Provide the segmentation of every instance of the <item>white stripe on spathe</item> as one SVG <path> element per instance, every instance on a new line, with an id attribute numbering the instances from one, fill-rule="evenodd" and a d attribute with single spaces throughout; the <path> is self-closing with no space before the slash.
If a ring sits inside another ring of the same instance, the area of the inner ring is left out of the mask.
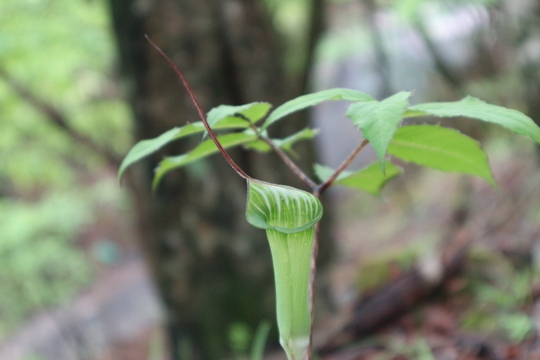
<path id="1" fill-rule="evenodd" d="M 307 192 L 287 186 L 272 184 L 260 181 L 248 181 L 248 202 L 247 217 L 249 222 L 256 227 L 282 229 L 283 231 L 290 232 L 300 231 L 316 223 L 322 215 L 322 206 L 317 198 L 313 195 Z"/>

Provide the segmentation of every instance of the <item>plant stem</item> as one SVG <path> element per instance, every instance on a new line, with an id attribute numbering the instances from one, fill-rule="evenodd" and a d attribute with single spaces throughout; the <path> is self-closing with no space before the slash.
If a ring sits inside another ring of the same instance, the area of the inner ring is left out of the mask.
<path id="1" fill-rule="evenodd" d="M 310 360 L 312 357 L 312 345 L 314 321 L 315 286 L 316 271 L 317 267 L 316 264 L 318 253 L 318 244 L 320 223 L 316 223 L 314 231 L 314 236 L 311 260 L 310 265 L 310 275 L 308 293 L 308 297 L 311 321 L 311 328 L 308 348 L 307 348 L 304 360 Z M 333 183 L 337 178 L 350 164 L 354 159 L 363 149 L 368 144 L 368 140 L 363 139 L 357 148 L 354 149 L 351 153 L 339 166 L 331 177 L 313 190 L 313 194 L 319 198 Z"/>
<path id="2" fill-rule="evenodd" d="M 261 136 L 261 139 L 272 148 L 272 149 L 293 172 L 297 177 L 301 180 L 314 192 L 319 186 L 301 170 L 298 166 L 282 149 L 275 145 L 275 144 L 271 139 Z"/>
<path id="3" fill-rule="evenodd" d="M 364 138 L 357 148 L 354 149 L 351 153 L 340 165 L 332 175 L 331 177 L 324 182 L 315 190 L 313 194 L 318 197 L 328 188 L 329 188 L 338 177 L 350 164 L 354 159 L 362 150 L 369 142 Z"/>
<path id="4" fill-rule="evenodd" d="M 312 193 L 319 198 L 334 182 L 338 177 L 350 164 L 354 159 L 363 149 L 368 144 L 368 140 L 364 139 L 360 143 L 339 166 L 329 179 L 318 185 L 306 175 L 286 153 L 274 143 L 271 139 L 261 136 L 261 139 L 272 148 L 289 168 L 308 186 L 312 189 Z M 318 253 L 319 223 L 315 225 L 314 237 L 310 262 L 310 275 L 308 287 L 308 298 L 311 323 L 311 328 L 309 338 L 309 343 L 304 356 L 304 360 L 310 360 L 312 357 L 312 344 L 314 320 L 315 287 L 316 269 L 316 264 Z"/>
<path id="5" fill-rule="evenodd" d="M 310 265 L 310 273 L 308 293 L 309 309 L 310 313 L 311 325 L 309 340 L 309 345 L 306 351 L 305 360 L 310 360 L 312 356 L 312 344 L 313 336 L 314 318 L 315 288 L 316 266 L 316 262 L 318 254 L 318 243 L 320 223 L 315 224 L 313 244 Z"/>

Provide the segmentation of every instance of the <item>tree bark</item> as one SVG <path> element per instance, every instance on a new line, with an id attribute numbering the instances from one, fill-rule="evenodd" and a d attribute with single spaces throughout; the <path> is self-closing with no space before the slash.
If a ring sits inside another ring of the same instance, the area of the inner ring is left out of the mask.
<path id="1" fill-rule="evenodd" d="M 244 219 L 246 185 L 221 158 L 215 157 L 166 176 L 155 195 L 150 193 L 153 170 L 163 155 L 174 155 L 184 152 L 200 141 L 200 137 L 168 148 L 166 153 L 151 157 L 130 170 L 134 193 L 134 205 L 141 246 L 149 264 L 167 312 L 168 329 L 173 358 L 208 359 L 225 358 L 230 351 L 229 331 L 231 323 L 243 323 L 253 331 L 261 321 L 274 319 L 274 300 L 270 253 L 263 231 L 251 228 Z M 266 101 L 280 105 L 287 97 L 287 89 L 291 88 L 284 76 L 278 42 L 260 1 L 246 0 L 148 0 L 144 1 L 110 0 L 110 6 L 121 62 L 135 119 L 135 141 L 152 138 L 175 126 L 198 120 L 195 110 L 173 73 L 144 39 L 145 32 L 168 54 L 186 76 L 205 110 L 221 104 L 242 104 L 254 101 Z M 274 157 L 266 158 L 233 150 L 232 155 L 250 175 L 272 182 L 285 182 L 294 186 L 301 186 Z M 302 122 L 290 122 L 287 131 L 304 126 Z"/>

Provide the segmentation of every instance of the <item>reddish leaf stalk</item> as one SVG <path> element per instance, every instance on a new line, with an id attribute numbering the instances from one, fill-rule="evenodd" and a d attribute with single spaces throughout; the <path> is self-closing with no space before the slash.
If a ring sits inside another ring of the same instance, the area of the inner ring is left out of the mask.
<path id="1" fill-rule="evenodd" d="M 178 68 L 159 46 L 152 41 L 149 36 L 145 34 L 145 37 L 152 47 L 157 50 L 159 54 L 163 57 L 169 66 L 176 74 L 182 83 L 189 95 L 195 107 L 200 118 L 213 141 L 224 158 L 239 176 L 247 180 L 255 180 L 242 170 L 231 157 L 218 140 L 216 135 L 210 126 L 207 120 L 206 115 L 193 91 L 182 73 Z"/>
<path id="2" fill-rule="evenodd" d="M 312 192 L 316 190 L 319 186 L 300 169 L 296 163 L 280 148 L 269 138 L 261 137 L 261 139 L 271 147 L 288 167 L 292 170 L 292 172 L 310 188 Z"/>
<path id="3" fill-rule="evenodd" d="M 338 177 L 351 163 L 354 159 L 363 149 L 368 143 L 369 140 L 363 139 L 359 146 L 353 150 L 349 156 L 344 160 L 331 176 L 314 191 L 314 195 L 319 196 L 328 188 L 331 186 Z"/>

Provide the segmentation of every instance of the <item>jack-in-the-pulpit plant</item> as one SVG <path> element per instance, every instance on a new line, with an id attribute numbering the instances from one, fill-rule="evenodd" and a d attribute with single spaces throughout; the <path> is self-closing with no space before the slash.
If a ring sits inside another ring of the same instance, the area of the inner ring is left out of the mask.
<path id="1" fill-rule="evenodd" d="M 540 129 L 530 118 L 518 111 L 489 104 L 472 97 L 453 102 L 410 105 L 411 92 L 401 92 L 380 101 L 360 91 L 337 88 L 301 96 L 287 102 L 271 111 L 271 103 L 257 102 L 239 106 L 220 105 L 205 114 L 182 74 L 167 56 L 149 40 L 177 74 L 195 105 L 201 121 L 174 128 L 155 138 L 139 142 L 130 151 L 119 168 L 119 179 L 128 167 L 172 142 L 191 135 L 209 135 L 210 139 L 204 140 L 188 153 L 164 158 L 156 168 L 153 187 L 159 186 L 160 181 L 168 172 L 219 152 L 240 176 L 246 180 L 248 189 L 246 217 L 252 226 L 266 230 L 273 261 L 276 292 L 277 316 L 280 341 L 290 360 L 309 359 L 313 314 L 314 259 L 317 253 L 317 224 L 324 212 L 318 197 L 333 184 L 360 189 L 377 196 L 388 181 L 403 171 L 392 163 L 392 157 L 448 172 L 457 172 L 481 177 L 491 184 L 495 184 L 485 153 L 477 141 L 450 128 L 428 124 L 400 126 L 404 118 L 428 116 L 441 117 L 466 117 L 500 125 L 514 132 L 540 143 Z M 336 170 L 315 163 L 315 171 L 320 181 L 309 178 L 293 161 L 288 154 L 297 141 L 312 139 L 318 131 L 307 128 L 282 139 L 270 138 L 266 129 L 292 113 L 330 100 L 342 100 L 351 103 L 345 115 L 360 129 L 358 145 Z M 228 154 L 225 149 L 242 145 L 249 150 L 262 152 L 275 151 L 288 167 L 304 182 L 311 192 L 266 182 L 252 178 L 241 169 Z M 368 143 L 375 149 L 379 161 L 352 173 L 345 169 Z"/>
<path id="2" fill-rule="evenodd" d="M 310 273 L 310 265 L 315 232 L 315 226 L 322 216 L 323 211 L 322 206 L 318 198 L 307 192 L 287 186 L 271 184 L 259 181 L 248 181 L 248 195 L 246 216 L 249 223 L 255 227 L 265 229 L 270 246 L 273 263 L 276 289 L 277 319 L 280 336 L 280 342 L 287 354 L 289 359 L 302 359 L 309 346 L 311 327 L 311 322 L 308 293 Z"/>

